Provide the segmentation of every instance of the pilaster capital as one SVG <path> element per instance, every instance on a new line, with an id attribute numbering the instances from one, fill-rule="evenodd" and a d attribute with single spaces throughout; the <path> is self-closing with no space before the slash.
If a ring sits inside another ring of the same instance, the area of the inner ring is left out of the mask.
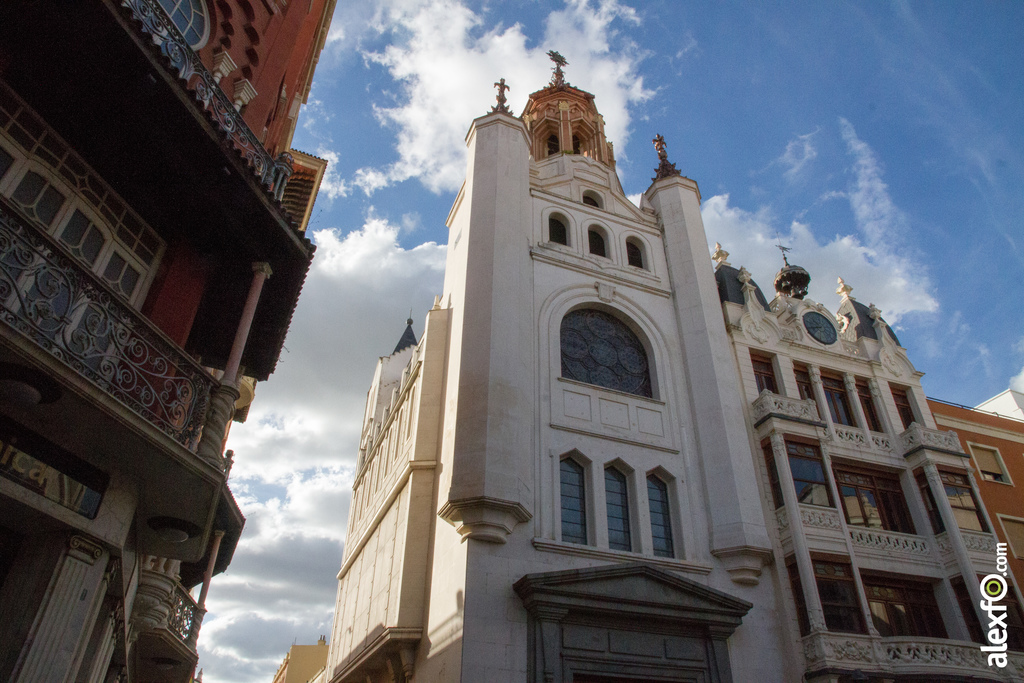
<path id="1" fill-rule="evenodd" d="M 810 378 L 813 383 L 817 384 L 821 384 L 821 375 L 820 370 L 818 366 L 812 364 L 808 364 L 807 367 Z"/>
<path id="2" fill-rule="evenodd" d="M 76 559 L 89 565 L 93 565 L 102 556 L 104 551 L 101 545 L 93 540 L 81 535 L 74 535 L 69 538 L 68 545 L 68 555 Z"/>
<path id="3" fill-rule="evenodd" d="M 268 278 L 272 275 L 272 270 L 269 262 L 254 262 L 252 265 L 252 269 L 254 273 L 264 274 L 263 275 Z"/>

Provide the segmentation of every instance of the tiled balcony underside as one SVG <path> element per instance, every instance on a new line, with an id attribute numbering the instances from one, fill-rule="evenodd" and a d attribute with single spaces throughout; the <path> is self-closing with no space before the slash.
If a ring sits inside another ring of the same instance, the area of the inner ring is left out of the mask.
<path id="1" fill-rule="evenodd" d="M 0 319 L 189 450 L 195 450 L 214 380 L 199 365 L 163 337 L 155 328 L 97 278 L 51 242 L 50 238 L 18 217 L 13 209 L 0 202 Z"/>

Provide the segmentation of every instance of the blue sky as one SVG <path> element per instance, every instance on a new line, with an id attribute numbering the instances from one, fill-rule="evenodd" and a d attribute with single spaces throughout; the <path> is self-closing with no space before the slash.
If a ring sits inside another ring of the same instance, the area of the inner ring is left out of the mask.
<path id="1" fill-rule="evenodd" d="M 811 298 L 837 308 L 836 278 L 842 275 L 860 301 L 877 304 L 896 328 L 931 397 L 974 405 L 1013 385 L 1024 391 L 1024 323 L 1016 294 L 1024 269 L 1024 50 L 1024 6 L 1020 3 L 696 3 L 608 1 L 467 3 L 450 0 L 340 2 L 293 145 L 331 161 L 310 226 L 319 247 L 276 374 L 260 387 L 247 424 L 235 426 L 228 446 L 237 450 L 232 486 L 249 520 L 230 571 L 215 580 L 200 644 L 207 682 L 269 680 L 292 640 L 308 644 L 329 630 L 363 403 L 376 358 L 392 350 L 411 308 L 416 333 L 442 281 L 447 214 L 465 171 L 463 138 L 471 120 L 494 104 L 494 80 L 507 78 L 514 112 L 550 78 L 547 50 L 557 49 L 568 59 L 567 81 L 594 94 L 615 148 L 619 175 L 627 195 L 645 191 L 658 161 L 650 139 L 663 133 L 671 161 L 700 184 L 709 243 L 717 241 L 768 290 L 780 263 L 776 237 L 793 248 L 789 258 L 812 273 Z"/>

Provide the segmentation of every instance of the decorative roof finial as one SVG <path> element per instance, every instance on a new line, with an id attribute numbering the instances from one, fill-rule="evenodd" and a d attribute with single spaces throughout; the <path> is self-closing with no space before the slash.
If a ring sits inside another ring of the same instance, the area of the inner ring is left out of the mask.
<path id="1" fill-rule="evenodd" d="M 712 255 L 712 258 L 719 267 L 724 266 L 729 266 L 730 264 L 726 261 L 730 253 L 722 249 L 721 243 L 715 242 L 715 250 Z"/>
<path id="2" fill-rule="evenodd" d="M 844 301 L 850 298 L 850 293 L 853 288 L 849 285 L 845 283 L 842 277 L 839 277 L 837 283 L 838 281 L 838 286 L 835 292 L 840 295 Z"/>
<path id="3" fill-rule="evenodd" d="M 654 181 L 668 177 L 681 175 L 680 171 L 676 169 L 675 164 L 668 161 L 665 140 L 661 134 L 657 134 L 652 141 L 658 154 L 659 160 L 659 165 L 656 170 L 656 176 L 651 180 Z"/>
<path id="4" fill-rule="evenodd" d="M 566 84 L 562 67 L 569 65 L 567 61 L 561 54 L 553 50 L 549 50 L 547 55 L 555 65 L 553 72 L 552 79 L 549 85 L 551 87 L 564 87 Z"/>
<path id="5" fill-rule="evenodd" d="M 774 285 L 777 292 L 796 299 L 802 299 L 806 296 L 811 278 L 808 272 L 803 267 L 790 265 L 786 253 L 792 249 L 782 245 L 779 237 L 779 242 L 776 246 L 781 251 L 785 265 L 776 275 Z"/>
<path id="6" fill-rule="evenodd" d="M 491 112 L 498 112 L 512 115 L 512 112 L 507 105 L 507 100 L 504 92 L 511 89 L 506 85 L 505 78 L 500 78 L 499 82 L 492 84 L 498 89 L 497 100 L 497 105 L 491 107 Z"/>

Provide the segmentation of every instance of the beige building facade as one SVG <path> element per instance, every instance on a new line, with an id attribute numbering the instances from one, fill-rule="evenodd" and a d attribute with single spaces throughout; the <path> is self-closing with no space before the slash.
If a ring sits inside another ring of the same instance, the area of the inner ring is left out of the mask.
<path id="1" fill-rule="evenodd" d="M 656 138 L 660 165 L 638 208 L 624 196 L 593 96 L 566 83 L 559 67 L 550 85 L 531 95 L 522 117 L 513 117 L 502 103 L 469 127 L 467 177 L 450 213 L 446 278 L 417 343 L 408 330 L 393 354 L 380 359 L 368 396 L 325 681 L 542 681 L 555 683 L 633 681 L 953 680 L 964 671 L 991 681 L 1014 681 L 1021 668 L 988 673 L 978 646 L 970 644 L 951 578 L 988 569 L 990 535 L 958 530 L 941 487 L 941 472 L 964 467 L 956 438 L 935 430 L 913 365 L 881 319 L 838 319 L 791 287 L 768 304 L 744 271 L 730 267 L 721 249 L 714 269 L 700 213 L 700 189 L 668 162 L 662 138 Z M 947 630 L 918 637 L 894 636 L 871 626 L 870 582 L 861 573 L 906 574 L 908 566 L 934 590 L 935 611 Z M 838 462 L 883 468 L 894 477 L 914 532 L 855 527 L 843 513 Z M 850 404 L 852 427 L 830 420 L 824 384 L 834 370 Z M 932 533 L 915 477 L 921 472 L 949 532 Z M 753 357 L 767 358 L 774 384 L 758 387 Z M 913 424 L 903 428 L 889 383 L 911 407 Z M 863 378 L 874 410 L 870 425 L 856 393 Z M 839 313 L 869 311 L 846 295 Z M 848 604 L 833 605 L 834 583 Z M 921 659 L 922 646 L 946 653 Z M 977 603 L 979 586 L 973 581 L 967 596 Z"/>

